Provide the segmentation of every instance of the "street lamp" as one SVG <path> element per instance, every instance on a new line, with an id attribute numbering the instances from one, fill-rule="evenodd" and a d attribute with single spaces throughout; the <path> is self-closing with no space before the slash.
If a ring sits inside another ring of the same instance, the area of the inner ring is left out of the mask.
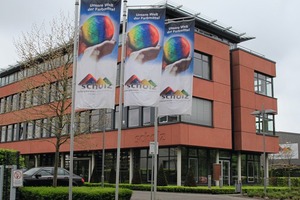
<path id="1" fill-rule="evenodd" d="M 266 193 L 267 178 L 266 159 L 266 155 L 265 138 L 265 132 L 266 132 L 265 128 L 265 124 L 266 114 L 273 114 L 273 115 L 277 113 L 277 112 L 271 109 L 267 109 L 265 110 L 263 105 L 262 110 L 257 110 L 251 113 L 251 115 L 253 115 L 257 117 L 262 117 L 262 125 L 263 143 L 263 159 L 264 177 L 264 197 L 266 197 Z"/>

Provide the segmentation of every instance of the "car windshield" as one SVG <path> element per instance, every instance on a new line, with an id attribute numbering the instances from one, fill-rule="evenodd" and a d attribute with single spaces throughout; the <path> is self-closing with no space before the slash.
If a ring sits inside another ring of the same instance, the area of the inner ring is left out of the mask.
<path id="1" fill-rule="evenodd" d="M 32 168 L 23 173 L 26 175 L 32 176 L 30 175 L 32 175 L 39 170 L 41 169 L 39 168 Z"/>

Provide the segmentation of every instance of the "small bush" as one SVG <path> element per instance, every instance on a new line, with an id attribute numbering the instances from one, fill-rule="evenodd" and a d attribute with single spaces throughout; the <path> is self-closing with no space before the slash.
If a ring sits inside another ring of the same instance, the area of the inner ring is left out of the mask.
<path id="1" fill-rule="evenodd" d="M 116 181 L 116 172 L 114 168 L 111 168 L 110 175 L 109 173 L 109 178 L 108 182 L 111 183 L 115 183 Z"/>
<path id="2" fill-rule="evenodd" d="M 141 184 L 142 180 L 141 182 L 141 174 L 139 168 L 135 167 L 133 172 L 132 183 L 133 184 Z"/>
<path id="3" fill-rule="evenodd" d="M 160 186 L 167 186 L 168 184 L 168 183 L 164 170 L 163 165 L 161 164 L 158 172 L 157 179 L 157 185 Z"/>
<path id="4" fill-rule="evenodd" d="M 191 168 L 189 168 L 188 173 L 187 173 L 185 181 L 184 186 L 192 187 L 196 187 L 197 186 L 196 182 L 194 178 L 194 174 Z"/>

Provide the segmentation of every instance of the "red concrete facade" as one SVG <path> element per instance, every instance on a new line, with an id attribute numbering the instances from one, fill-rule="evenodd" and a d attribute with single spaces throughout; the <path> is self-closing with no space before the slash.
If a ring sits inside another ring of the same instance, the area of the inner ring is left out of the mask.
<path id="1" fill-rule="evenodd" d="M 272 77 L 276 77 L 276 70 L 274 62 L 242 50 L 238 49 L 231 51 L 229 44 L 211 38 L 197 33 L 195 33 L 195 50 L 211 56 L 211 71 L 212 79 L 208 80 L 194 77 L 193 90 L 193 96 L 212 101 L 213 105 L 212 126 L 208 127 L 184 123 L 180 123 L 164 125 L 159 126 L 159 142 L 160 146 L 180 146 L 180 145 L 211 148 L 228 150 L 252 152 L 263 152 L 262 138 L 262 134 L 256 134 L 255 125 L 255 117 L 250 114 L 255 110 L 259 110 L 263 107 L 270 109 L 277 110 L 277 99 L 257 94 L 254 91 L 254 72 L 258 71 Z M 147 148 L 153 139 L 154 127 L 141 127 L 124 130 L 122 132 L 122 148 L 133 148 L 142 147 Z M 12 148 L 18 150 L 23 154 L 33 154 L 54 152 L 54 147 L 49 141 L 50 139 L 36 139 L 34 140 L 0 143 L 0 148 Z M 94 133 L 82 142 L 83 139 L 77 138 L 77 144 L 74 151 L 91 150 L 101 149 L 98 144 L 102 144 L 102 133 Z M 6 125 L 20 122 L 25 120 L 16 116 L 23 116 L 28 110 L 25 109 L 17 111 L 1 114 L 0 121 L 0 125 Z M 24 80 L 0 87 L 0 98 L 17 93 L 22 91 Z M 274 136 L 266 136 L 266 151 L 270 153 L 278 152 L 278 138 Z M 116 149 L 117 145 L 117 130 L 111 131 L 106 140 L 106 148 L 111 149 Z M 61 152 L 69 152 L 69 147 L 68 143 L 61 147 Z M 37 75 L 34 77 L 37 85 L 42 83 L 41 76 Z M 119 100 L 119 90 L 117 87 L 116 94 L 116 105 Z M 39 118 L 39 116 L 30 115 L 26 120 Z"/>
<path id="2" fill-rule="evenodd" d="M 212 56 L 212 80 L 207 80 L 194 77 L 193 91 L 193 95 L 200 98 L 213 101 L 213 126 L 209 127 L 187 124 L 172 124 L 159 126 L 159 140 L 160 146 L 173 146 L 182 145 L 232 150 L 232 137 L 231 92 L 230 65 L 230 53 L 228 45 L 201 35 L 195 33 L 195 50 Z M 144 128 L 131 129 L 122 131 L 122 148 L 127 148 L 148 147 L 150 141 L 153 141 L 154 127 L 146 127 Z M 19 150 L 23 154 L 28 154 L 49 153 L 55 150 L 53 144 L 48 142 L 54 139 L 41 139 L 39 140 L 33 140 L 13 142 L 4 143 L 0 144 L 0 148 L 11 148 Z M 75 144 L 75 151 L 92 150 L 101 149 L 102 139 L 102 133 L 93 133 L 89 137 L 84 139 L 76 138 Z M 17 113 L 26 112 L 26 109 L 9 113 L 1 114 L 1 125 L 21 122 L 22 120 L 15 116 L 25 116 Z M 0 88 L 1 97 L 21 91 L 22 81 Z M 117 145 L 117 131 L 109 131 L 106 141 L 106 148 L 111 149 L 116 149 Z M 64 144 L 61 148 L 61 152 L 69 152 L 69 144 Z M 38 119 L 38 116 L 31 116 L 26 119 Z M 116 90 L 116 103 L 118 99 L 119 90 Z"/>
<path id="3" fill-rule="evenodd" d="M 274 62 L 241 50 L 232 50 L 232 68 L 233 90 L 232 89 L 233 97 L 234 133 L 234 150 L 244 151 L 263 152 L 263 136 L 256 133 L 255 125 L 255 116 L 249 114 L 256 110 L 271 109 L 277 111 L 277 99 L 254 93 L 254 72 L 256 71 L 267 75 L 271 77 L 276 77 L 276 71 L 275 64 Z M 278 137 L 266 135 L 266 152 L 271 153 L 278 152 L 278 145 L 279 141 Z"/>

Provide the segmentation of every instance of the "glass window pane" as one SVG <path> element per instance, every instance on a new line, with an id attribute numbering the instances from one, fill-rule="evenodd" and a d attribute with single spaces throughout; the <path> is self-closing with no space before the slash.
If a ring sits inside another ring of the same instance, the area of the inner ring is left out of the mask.
<path id="1" fill-rule="evenodd" d="M 272 77 L 267 76 L 262 74 L 256 73 L 254 75 L 254 91 L 257 93 L 271 97 L 273 97 L 273 82 Z"/>
<path id="2" fill-rule="evenodd" d="M 128 113 L 129 111 L 128 115 L 129 113 L 128 119 L 129 117 L 128 122 L 129 120 L 128 124 L 129 122 L 128 126 L 131 127 L 136 127 L 140 125 L 139 123 L 140 117 L 140 112 L 139 112 L 140 110 L 138 106 L 131 106 L 130 108 L 129 106 L 129 110 Z"/>
<path id="3" fill-rule="evenodd" d="M 27 125 L 27 138 L 30 139 L 34 138 L 33 135 L 34 126 L 33 122 L 29 122 Z"/>
<path id="4" fill-rule="evenodd" d="M 192 123 L 209 126 L 212 126 L 212 102 L 210 101 L 201 99 L 193 98 L 192 107 L 192 115 L 190 116 L 184 115 L 181 117 L 182 121 Z"/>
<path id="5" fill-rule="evenodd" d="M 143 107 L 143 126 L 147 126 L 152 124 L 151 121 L 151 107 Z"/>
<path id="6" fill-rule="evenodd" d="M 7 142 L 12 141 L 13 134 L 12 136 L 13 132 L 13 125 L 8 125 L 7 130 L 7 141 L 6 139 Z"/>
<path id="7" fill-rule="evenodd" d="M 40 138 L 41 136 L 42 130 L 42 126 L 41 128 L 42 124 L 42 120 L 37 120 L 35 124 L 35 135 L 34 133 L 35 137 L 36 138 Z"/>
<path id="8" fill-rule="evenodd" d="M 194 52 L 194 75 L 197 76 L 201 77 L 205 79 L 211 80 L 211 64 L 210 57 L 206 55 L 202 54 L 198 52 Z"/>
<path id="9" fill-rule="evenodd" d="M 91 115 L 91 132 L 95 132 L 100 131 L 102 126 L 101 123 L 101 114 L 99 109 L 95 110 L 92 110 Z"/>
<path id="10" fill-rule="evenodd" d="M 6 140 L 6 132 L 7 126 L 2 126 L 1 135 L 1 142 L 5 142 Z"/>
<path id="11" fill-rule="evenodd" d="M 1 98 L 0 101 L 0 113 L 4 113 L 5 111 L 5 98 Z"/>
<path id="12" fill-rule="evenodd" d="M 13 141 L 17 141 L 17 135 L 18 127 L 17 129 L 18 125 L 19 124 L 14 124 L 13 127 Z"/>

